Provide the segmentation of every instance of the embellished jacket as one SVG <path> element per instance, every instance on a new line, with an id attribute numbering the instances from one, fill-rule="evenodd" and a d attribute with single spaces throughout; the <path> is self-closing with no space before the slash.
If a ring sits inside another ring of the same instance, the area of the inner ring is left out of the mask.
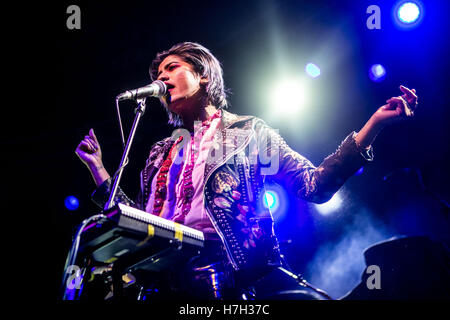
<path id="1" fill-rule="evenodd" d="M 228 259 L 234 270 L 248 273 L 268 267 L 282 265 L 278 242 L 273 229 L 274 222 L 270 210 L 263 205 L 264 183 L 266 179 L 272 179 L 290 190 L 294 190 L 298 197 L 312 202 L 321 203 L 329 200 L 345 181 L 367 162 L 373 159 L 372 148 L 363 153 L 358 149 L 354 138 L 355 132 L 347 136 L 335 152 L 329 156 L 317 167 L 304 157 L 291 149 L 277 131 L 271 128 L 261 119 L 251 116 L 239 116 L 223 110 L 221 124 L 214 137 L 214 141 L 205 167 L 203 192 L 205 205 L 210 219 L 224 246 Z M 129 199 L 120 189 L 117 194 L 116 201 L 144 210 L 151 193 L 151 182 L 167 156 L 176 138 L 170 137 L 153 144 L 145 167 L 141 173 L 141 190 L 135 202 Z M 109 178 L 94 192 L 92 199 L 102 208 L 108 199 L 108 191 L 111 180 Z"/>

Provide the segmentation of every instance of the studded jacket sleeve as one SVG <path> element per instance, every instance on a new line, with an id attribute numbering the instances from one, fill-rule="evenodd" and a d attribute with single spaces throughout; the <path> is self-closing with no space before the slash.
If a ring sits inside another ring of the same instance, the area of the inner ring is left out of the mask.
<path id="1" fill-rule="evenodd" d="M 363 152 L 358 149 L 354 137 L 356 133 L 354 132 L 347 136 L 334 153 L 325 158 L 317 168 L 307 159 L 290 148 L 282 137 L 273 129 L 262 122 L 256 125 L 256 129 L 258 140 L 259 155 L 264 154 L 272 161 L 279 163 L 275 166 L 277 170 L 272 169 L 266 177 L 287 186 L 290 190 L 294 190 L 298 197 L 316 203 L 322 203 L 328 201 L 339 189 L 345 182 L 350 177 L 366 163 L 373 160 L 373 155 L 372 148 Z"/>
<path id="2" fill-rule="evenodd" d="M 92 201 L 100 207 L 103 208 L 106 204 L 109 198 L 110 193 L 110 189 L 112 185 L 112 179 L 110 178 L 106 180 L 95 190 L 91 196 Z M 116 194 L 115 199 L 115 203 L 122 203 L 126 205 L 136 207 L 136 203 L 129 198 L 119 187 Z"/>
<path id="3" fill-rule="evenodd" d="M 151 184 L 149 180 L 152 175 L 149 173 L 157 171 L 155 167 L 155 159 L 159 164 L 166 155 L 167 157 L 167 152 L 172 144 L 167 142 L 171 139 L 166 137 L 166 139 L 159 141 L 152 145 L 148 159 L 147 159 L 145 168 L 141 171 L 141 185 L 137 196 L 134 201 L 129 198 L 119 186 L 115 199 L 115 203 L 120 203 L 137 208 L 141 210 L 145 210 L 145 204 L 148 198 L 150 192 L 149 188 Z M 92 201 L 102 208 L 104 207 L 109 198 L 111 184 L 113 179 L 109 178 L 92 193 L 91 197 Z"/>

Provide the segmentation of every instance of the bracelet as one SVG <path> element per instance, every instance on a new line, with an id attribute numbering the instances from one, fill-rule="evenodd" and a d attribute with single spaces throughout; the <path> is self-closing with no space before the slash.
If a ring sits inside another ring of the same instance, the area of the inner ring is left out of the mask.
<path id="1" fill-rule="evenodd" d="M 353 133 L 353 138 L 357 150 L 365 160 L 369 161 L 373 161 L 374 156 L 373 155 L 373 149 L 371 145 L 370 145 L 367 147 L 363 147 L 359 144 L 357 142 L 355 138 L 356 136 L 356 132 Z"/>
<path id="2" fill-rule="evenodd" d="M 370 144 L 368 147 L 363 147 L 357 142 L 356 137 L 357 133 L 355 131 L 353 134 L 353 140 L 355 141 L 355 145 L 356 145 L 358 151 L 361 152 L 366 151 L 371 148 Z"/>
<path id="3" fill-rule="evenodd" d="M 355 139 L 356 148 L 357 146 L 358 151 L 363 152 L 364 152 L 370 149 L 371 147 L 371 145 L 370 145 L 366 147 L 364 147 L 359 144 L 358 143 Z"/>
<path id="4" fill-rule="evenodd" d="M 415 104 L 413 109 L 410 104 L 407 100 L 407 99 L 402 98 L 403 100 L 406 104 L 406 108 L 405 113 L 407 117 L 414 116 L 414 111 L 416 108 L 418 103 L 417 102 L 416 100 Z"/>

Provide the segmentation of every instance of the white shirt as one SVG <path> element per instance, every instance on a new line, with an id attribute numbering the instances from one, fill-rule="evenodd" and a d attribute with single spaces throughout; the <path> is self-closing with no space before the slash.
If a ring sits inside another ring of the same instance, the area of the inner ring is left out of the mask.
<path id="1" fill-rule="evenodd" d="M 191 159 L 191 155 L 192 149 L 199 151 L 194 166 L 192 174 L 192 182 L 194 190 L 190 211 L 186 215 L 184 221 L 184 225 L 202 231 L 205 235 L 205 239 L 217 239 L 218 236 L 209 218 L 203 203 L 204 172 L 207 159 L 214 140 L 214 136 L 221 121 L 220 117 L 214 119 L 203 134 L 204 128 L 201 127 L 201 122 L 197 122 L 194 126 L 194 137 L 179 152 L 173 160 L 167 175 L 167 194 L 160 216 L 169 220 L 175 220 L 178 216 L 182 214 L 182 199 L 181 195 L 184 173 L 188 161 L 182 161 L 183 155 L 183 151 L 187 150 L 186 160 Z M 154 205 L 155 192 L 152 193 L 146 206 L 146 211 L 152 213 Z M 159 170 L 152 180 L 152 190 L 156 190 L 156 182 Z"/>

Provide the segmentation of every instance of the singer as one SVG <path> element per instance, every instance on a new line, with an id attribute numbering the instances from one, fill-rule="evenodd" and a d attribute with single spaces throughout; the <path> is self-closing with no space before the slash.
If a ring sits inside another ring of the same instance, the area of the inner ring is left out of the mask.
<path id="1" fill-rule="evenodd" d="M 273 219 L 269 210 L 261 205 L 260 197 L 264 194 L 264 182 L 270 179 L 286 186 L 303 199 L 318 203 L 326 202 L 362 165 L 373 160 L 372 144 L 378 133 L 387 125 L 412 117 L 418 101 L 416 91 L 400 86 L 403 95 L 390 98 L 370 118 L 359 131 L 350 133 L 335 151 L 317 167 L 304 157 L 290 148 L 279 134 L 262 120 L 252 116 L 240 116 L 227 111 L 227 97 L 220 64 L 208 49 L 196 43 L 184 42 L 158 54 L 150 66 L 151 80 L 160 80 L 167 85 L 167 93 L 159 99 L 167 112 L 169 124 L 187 130 L 190 135 L 175 139 L 167 138 L 151 146 L 147 163 L 141 173 L 141 190 L 137 199 L 131 201 L 120 188 L 115 200 L 148 212 L 202 231 L 206 240 L 204 250 L 185 265 L 174 266 L 169 273 L 161 274 L 158 284 L 149 282 L 140 285 L 159 289 L 150 293 L 148 299 L 165 299 L 176 297 L 207 299 L 330 299 L 326 293 L 292 274 L 280 253 L 277 238 L 273 230 Z M 100 144 L 92 128 L 76 149 L 76 153 L 89 170 L 97 186 L 92 199 L 102 208 L 107 200 L 111 178 L 103 164 Z M 260 161 L 263 155 L 270 159 L 269 163 Z M 225 150 L 222 156 L 214 154 L 219 150 Z M 273 163 L 275 170 L 267 170 Z"/>

